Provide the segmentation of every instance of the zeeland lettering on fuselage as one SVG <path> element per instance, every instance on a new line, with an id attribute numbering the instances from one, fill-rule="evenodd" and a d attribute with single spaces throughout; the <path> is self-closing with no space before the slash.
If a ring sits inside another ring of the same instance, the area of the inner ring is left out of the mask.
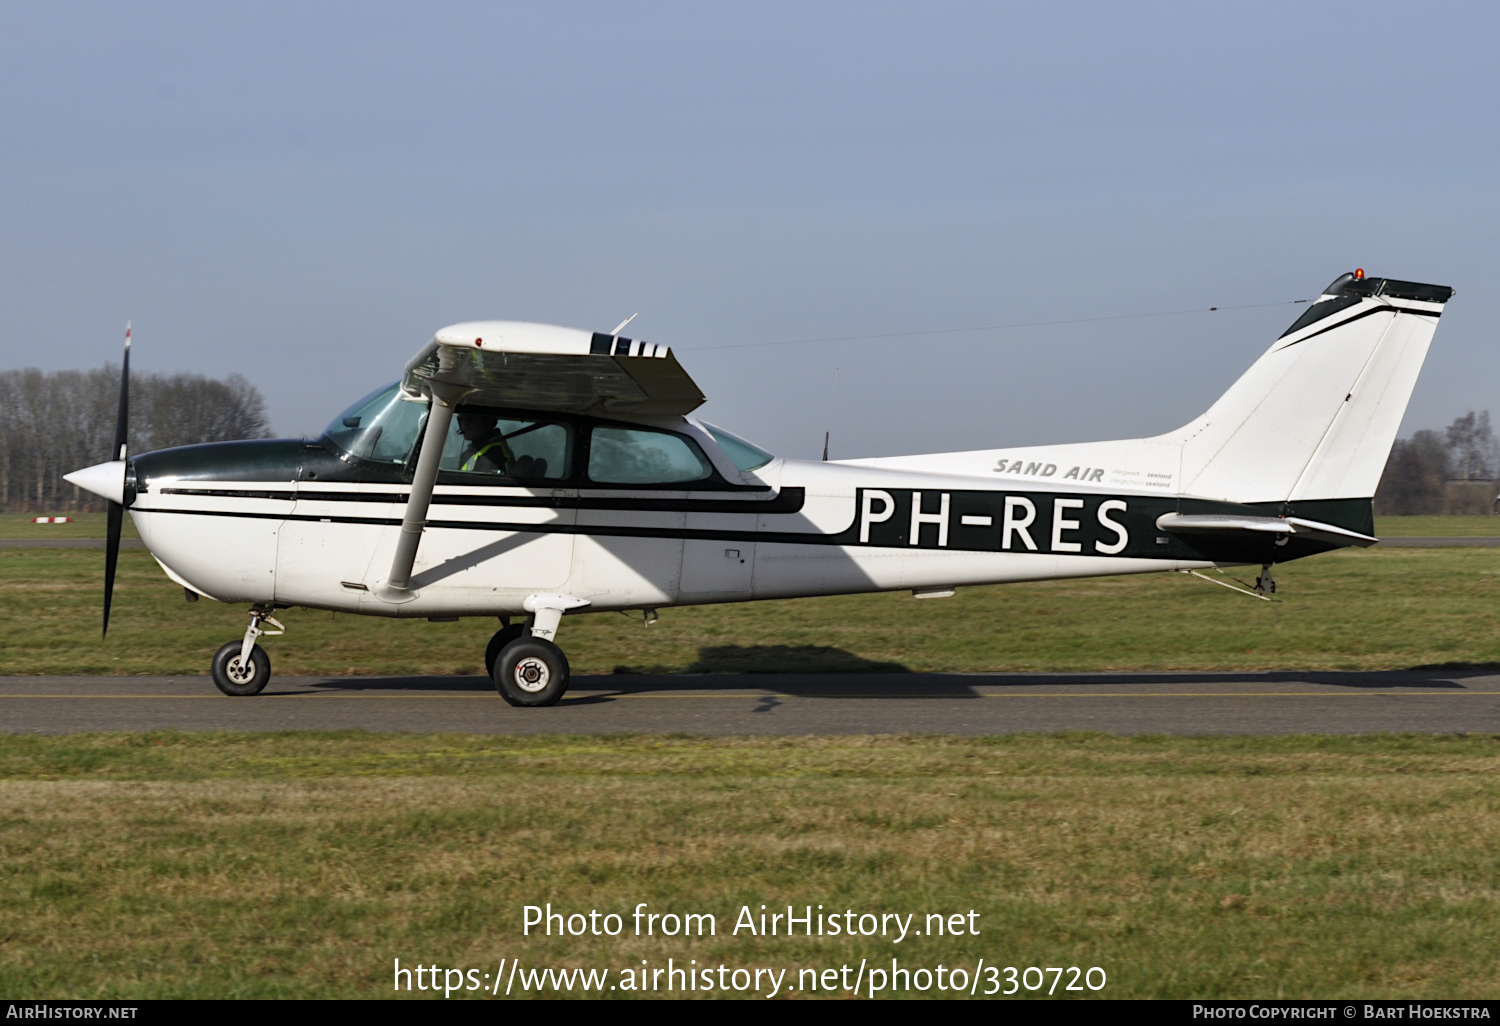
<path id="1" fill-rule="evenodd" d="M 853 532 L 859 545 L 997 552 L 1036 552 L 1054 554 L 1122 555 L 1132 548 L 1133 539 L 1154 533 L 1154 518 L 1167 510 L 1149 497 L 1118 497 L 1072 494 L 860 488 L 857 497 L 857 520 Z"/>

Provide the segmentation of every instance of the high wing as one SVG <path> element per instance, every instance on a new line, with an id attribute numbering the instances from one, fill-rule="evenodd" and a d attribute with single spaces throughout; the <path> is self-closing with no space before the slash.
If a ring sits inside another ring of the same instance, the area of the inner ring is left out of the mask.
<path id="1" fill-rule="evenodd" d="M 704 403 L 704 395 L 666 347 L 614 335 L 528 322 L 486 321 L 461 323 L 440 330 L 407 366 L 402 384 L 408 395 L 430 397 L 431 405 L 389 576 L 379 591 L 390 601 L 409 601 L 411 573 L 433 493 L 446 433 L 456 407 L 464 403 L 581 413 L 591 411 L 653 415 L 684 415 Z M 549 639 L 563 611 L 579 601 L 550 595 L 553 604 L 535 609 L 534 635 Z"/>
<path id="2" fill-rule="evenodd" d="M 667 347 L 624 337 L 545 324 L 511 321 L 482 321 L 457 324 L 441 329 L 407 366 L 401 383 L 408 394 L 431 396 L 433 383 L 464 391 L 461 403 L 578 413 L 595 412 L 684 415 L 704 403 L 704 395 Z"/>

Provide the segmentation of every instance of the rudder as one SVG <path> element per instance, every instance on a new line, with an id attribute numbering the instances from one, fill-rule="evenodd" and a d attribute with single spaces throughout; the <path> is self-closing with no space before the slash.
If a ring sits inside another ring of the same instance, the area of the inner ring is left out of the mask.
<path id="1" fill-rule="evenodd" d="M 1170 436 L 1181 445 L 1180 489 L 1183 493 L 1244 503 L 1372 497 L 1451 288 L 1366 276 L 1360 272 L 1342 275 L 1205 414 Z"/>

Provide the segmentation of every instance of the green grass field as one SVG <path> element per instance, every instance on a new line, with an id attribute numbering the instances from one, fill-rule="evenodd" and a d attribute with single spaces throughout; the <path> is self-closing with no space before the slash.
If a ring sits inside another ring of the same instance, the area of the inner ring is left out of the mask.
<path id="1" fill-rule="evenodd" d="M 0 993 L 17 997 L 390 996 L 392 960 L 490 972 L 503 957 L 537 968 L 621 969 L 680 962 L 800 971 L 900 958 L 903 967 L 1102 966 L 1106 997 L 1494 997 L 1499 981 L 1500 741 L 1493 737 L 1118 738 L 1101 736 L 755 738 L 403 736 L 304 733 L 0 736 Z M 952 600 L 915 602 L 905 593 L 666 610 L 652 628 L 611 613 L 566 619 L 561 637 L 577 672 L 609 672 L 617 666 L 673 671 L 1396 668 L 1444 663 L 1500 664 L 1500 549 L 1378 549 L 1330 554 L 1281 567 L 1279 603 L 1262 603 L 1180 574 L 964 589 Z M 110 639 L 98 641 L 100 551 L 0 548 L 0 673 L 202 673 L 213 648 L 242 631 L 244 609 L 184 600 L 145 552 L 124 552 Z M 289 634 L 266 643 L 278 673 L 473 672 L 493 621 L 403 622 L 285 610 Z M 789 904 L 877 912 L 980 912 L 980 936 L 886 939 L 726 937 L 740 906 Z M 550 902 L 566 910 L 710 912 L 721 925 L 712 939 L 521 937 L 521 906 Z"/>
<path id="2" fill-rule="evenodd" d="M 1500 745 L 1492 738 L 1124 738 L 1100 737 L 745 739 L 169 734 L 0 738 L 0 990 L 12 997 L 390 996 L 394 961 L 491 970 L 505 957 L 531 967 L 639 968 L 642 961 L 796 969 L 900 961 L 903 966 L 1102 966 L 1109 981 L 1101 997 L 1493 997 L 1500 986 L 1500 920 L 1494 852 L 1500 843 Z M 979 936 L 846 939 L 729 936 L 740 905 L 882 912 L 979 912 Z M 552 903 L 563 910 L 711 912 L 719 922 L 714 938 L 522 937 L 522 905 Z"/>
<path id="3" fill-rule="evenodd" d="M 914 671 L 1067 671 L 1173 669 L 1387 669 L 1444 664 L 1500 664 L 1500 548 L 1382 549 L 1337 551 L 1278 568 L 1278 603 L 1261 602 L 1182 574 L 1169 574 L 961 589 L 952 599 L 914 601 L 907 592 L 662 610 L 662 622 L 647 628 L 636 618 L 606 612 L 566 618 L 559 636 L 576 673 L 609 673 L 619 668 L 665 672 Z M 110 636 L 99 640 L 102 551 L 0 548 L 0 673 L 204 674 L 213 650 L 244 631 L 245 609 L 204 600 L 190 605 L 144 551 L 122 552 Z M 289 633 L 265 641 L 275 672 L 338 674 L 467 673 L 481 669 L 483 646 L 497 624 L 482 618 L 446 624 L 389 620 L 294 609 L 280 613 Z"/>
<path id="4" fill-rule="evenodd" d="M 0 512 L 0 539 L 104 538 L 106 533 L 106 515 L 101 513 L 57 513 L 71 517 L 70 522 L 65 524 L 36 524 L 32 522 L 34 516 L 46 514 Z M 123 521 L 122 536 L 133 538 L 140 537 L 128 515 Z"/>
<path id="5" fill-rule="evenodd" d="M 1399 516 L 1375 517 L 1375 532 L 1377 537 L 1468 536 L 1474 537 L 1500 535 L 1500 516 L 1477 515 L 1469 516 Z"/>

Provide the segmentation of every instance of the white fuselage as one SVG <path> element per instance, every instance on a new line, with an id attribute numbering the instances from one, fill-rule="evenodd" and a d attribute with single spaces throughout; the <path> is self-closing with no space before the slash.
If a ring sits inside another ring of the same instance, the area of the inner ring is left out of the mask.
<path id="1" fill-rule="evenodd" d="M 920 591 L 964 585 L 1149 572 L 1212 565 L 1206 559 L 1129 555 L 1155 538 L 1135 538 L 1169 497 L 1086 483 L 1047 484 L 1053 491 L 1037 494 L 1033 484 L 832 463 L 777 460 L 753 474 L 767 491 L 746 493 L 611 489 L 438 486 L 416 559 L 410 599 L 391 603 L 379 591 L 394 550 L 406 491 L 401 485 L 270 481 L 176 488 L 163 481 L 130 510 L 142 537 L 170 577 L 197 592 L 222 601 L 274 603 L 377 615 L 434 617 L 518 614 L 528 594 L 563 593 L 586 600 L 594 611 L 905 589 Z"/>
<path id="2" fill-rule="evenodd" d="M 512 615 L 535 608 L 612 610 L 903 589 L 931 592 L 956 586 L 1287 561 L 1343 544 L 1374 543 L 1370 502 L 1450 289 L 1354 273 L 1338 278 L 1208 411 L 1180 429 L 1150 438 L 826 463 L 744 458 L 743 443 L 687 416 L 703 397 L 667 349 L 616 336 L 517 322 L 474 322 L 445 328 L 409 365 L 402 383 L 357 404 L 317 442 L 223 443 L 235 449 L 170 450 L 133 459 L 139 490 L 125 501 L 149 548 L 174 581 L 222 601 L 293 605 L 387 616 Z M 109 498 L 124 493 L 125 463 L 116 463 L 77 483 Z M 430 401 L 433 439 L 415 459 L 418 424 Z M 477 460 L 504 450 L 506 459 L 486 478 Z M 554 413 L 506 412 L 526 401 Z M 449 419 L 450 393 L 468 403 Z M 413 562 L 409 543 L 425 523 Z M 408 545 L 397 548 L 406 515 Z"/>

